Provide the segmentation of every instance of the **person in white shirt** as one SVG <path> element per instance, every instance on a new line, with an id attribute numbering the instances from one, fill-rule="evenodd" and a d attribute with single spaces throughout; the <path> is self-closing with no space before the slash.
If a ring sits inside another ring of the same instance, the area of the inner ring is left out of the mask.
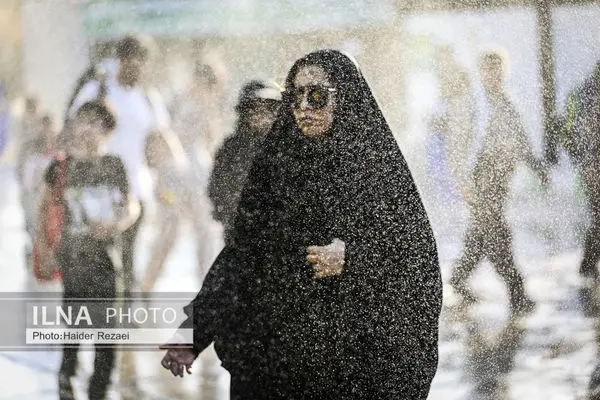
<path id="1" fill-rule="evenodd" d="M 105 151 L 119 156 L 124 163 L 133 195 L 140 201 L 142 208 L 138 221 L 122 234 L 122 256 L 125 290 L 125 295 L 129 294 L 134 284 L 133 266 L 135 242 L 144 213 L 144 204 L 150 201 L 153 192 L 151 176 L 145 163 L 144 150 L 147 136 L 153 129 L 165 129 L 169 124 L 169 114 L 158 93 L 154 91 L 146 91 L 141 84 L 143 71 L 148 59 L 149 47 L 143 39 L 133 36 L 126 36 L 117 43 L 116 52 L 119 68 L 115 78 L 108 77 L 105 83 L 105 93 L 101 93 L 102 84 L 96 80 L 88 82 L 81 90 L 74 101 L 69 114 L 74 114 L 81 105 L 92 99 L 103 97 L 117 117 L 117 125 L 113 135 L 105 146 Z"/>

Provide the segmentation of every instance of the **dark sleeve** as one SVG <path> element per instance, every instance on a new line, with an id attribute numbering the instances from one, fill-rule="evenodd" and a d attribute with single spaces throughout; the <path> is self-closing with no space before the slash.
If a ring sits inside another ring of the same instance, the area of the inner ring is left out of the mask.
<path id="1" fill-rule="evenodd" d="M 248 282 L 252 282 L 250 275 L 254 272 L 251 266 L 253 263 L 244 251 L 232 245 L 226 245 L 214 262 L 205 278 L 201 289 L 194 299 L 183 309 L 188 318 L 180 325 L 180 329 L 186 329 L 193 328 L 193 351 L 197 356 L 215 340 L 237 330 L 247 316 L 252 314 L 248 309 L 250 303 L 248 287 Z M 219 350 L 219 356 L 225 363 L 228 355 Z"/>
<path id="2" fill-rule="evenodd" d="M 231 331 L 232 327 L 245 315 L 244 311 L 248 303 L 248 298 L 251 294 L 247 283 L 252 281 L 251 274 L 255 271 L 252 267 L 256 248 L 260 248 L 262 242 L 261 237 L 267 230 L 265 224 L 268 217 L 266 209 L 270 207 L 268 186 L 269 182 L 265 155 L 257 159 L 251 169 L 248 182 L 244 189 L 235 221 L 235 225 L 231 240 L 221 252 L 211 267 L 196 298 L 183 309 L 188 317 L 179 328 L 194 328 L 194 351 L 197 355 L 212 342 L 219 333 Z"/>
<path id="3" fill-rule="evenodd" d="M 120 157 L 113 155 L 107 155 L 104 160 L 107 171 L 110 171 L 111 175 L 111 183 L 118 187 L 121 192 L 123 196 L 127 196 L 130 190 L 129 185 L 127 173 L 124 165 Z"/>
<path id="4" fill-rule="evenodd" d="M 58 167 L 59 163 L 58 160 L 54 159 L 51 163 L 47 169 L 45 173 L 44 180 L 45 184 L 51 187 L 53 187 L 56 183 L 58 179 L 58 172 L 59 168 Z"/>
<path id="5" fill-rule="evenodd" d="M 239 295 L 239 283 L 242 278 L 240 269 L 245 265 L 236 260 L 236 250 L 230 246 L 226 246 L 221 252 L 214 262 L 205 278 L 200 291 L 188 305 L 184 307 L 184 311 L 188 318 L 180 325 L 180 329 L 187 328 L 193 328 L 193 351 L 197 356 L 216 339 L 219 334 L 230 332 L 240 315 L 243 300 Z"/>

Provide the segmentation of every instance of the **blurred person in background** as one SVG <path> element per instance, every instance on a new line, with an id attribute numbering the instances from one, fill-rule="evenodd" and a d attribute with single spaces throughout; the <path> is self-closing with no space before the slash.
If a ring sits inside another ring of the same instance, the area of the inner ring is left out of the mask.
<path id="1" fill-rule="evenodd" d="M 465 236 L 462 253 L 452 274 L 450 284 L 466 306 L 478 300 L 469 287 L 468 281 L 476 267 L 487 257 L 508 287 L 511 312 L 516 315 L 531 312 L 536 304 L 527 296 L 522 275 L 517 268 L 514 260 L 512 235 L 506 218 L 505 209 L 509 196 L 510 185 L 515 169 L 519 163 L 524 162 L 539 175 L 543 184 L 547 183 L 547 169 L 542 161 L 535 156 L 523 127 L 520 116 L 505 91 L 504 86 L 507 65 L 507 61 L 502 51 L 488 51 L 482 53 L 479 58 L 480 75 L 485 94 L 482 125 L 484 131 L 476 158 L 471 180 L 464 194 L 471 210 L 471 220 Z"/>
<path id="2" fill-rule="evenodd" d="M 41 129 L 41 120 L 42 116 L 40 110 L 38 100 L 32 96 L 25 99 L 25 109 L 20 122 L 20 128 L 18 134 L 17 177 L 21 185 L 23 181 L 24 165 L 33 143 L 37 139 Z"/>
<path id="3" fill-rule="evenodd" d="M 551 138 L 554 146 L 549 156 L 549 161 L 557 163 L 557 145 L 563 146 L 579 171 L 589 208 L 590 222 L 585 235 L 584 251 L 579 270 L 581 276 L 597 283 L 600 277 L 597 265 L 600 259 L 600 117 L 600 61 L 595 66 L 591 75 L 579 86 L 570 93 L 562 121 L 558 121 L 554 131 L 555 137 Z"/>
<path id="4" fill-rule="evenodd" d="M 36 139 L 32 142 L 29 154 L 24 162 L 23 181 L 23 202 L 26 206 L 24 210 L 26 231 L 30 238 L 30 243 L 33 243 L 35 231 L 35 220 L 43 187 L 44 174 L 51 162 L 57 155 L 57 150 L 56 141 L 57 133 L 55 123 L 50 115 L 45 115 L 41 120 L 41 131 Z M 31 262 L 32 248 L 27 245 L 26 252 L 26 258 L 29 267 Z"/>
<path id="5" fill-rule="evenodd" d="M 68 124 L 73 107 L 79 96 L 83 88 L 87 86 L 89 82 L 97 81 L 99 84 L 99 89 L 96 96 L 97 99 L 102 100 L 105 98 L 108 90 L 107 85 L 109 81 L 113 81 L 116 79 L 118 72 L 118 61 L 111 59 L 104 59 L 101 61 L 91 65 L 84 71 L 78 79 L 73 90 L 70 98 L 67 104 L 66 113 L 64 118 L 65 124 Z"/>
<path id="6" fill-rule="evenodd" d="M 215 148 L 220 143 L 223 133 L 223 117 L 221 113 L 222 102 L 220 90 L 221 84 L 213 68 L 208 64 L 196 63 L 193 73 L 192 82 L 185 92 L 176 96 L 171 106 L 172 126 L 180 141 L 191 164 L 192 169 L 202 183 L 203 190 L 206 190 L 210 173 Z"/>
<path id="7" fill-rule="evenodd" d="M 150 156 L 155 164 L 154 173 L 158 187 L 155 192 L 157 200 L 156 216 L 161 232 L 153 249 L 153 258 L 147 268 L 142 286 L 144 291 L 151 291 L 159 275 L 163 265 L 177 238 L 178 223 L 188 219 L 191 223 L 196 239 L 196 254 L 199 274 L 202 279 L 222 246 L 222 230 L 212 217 L 212 206 L 207 195 L 207 188 L 210 175 L 215 147 L 221 140 L 223 128 L 223 117 L 221 113 L 221 83 L 214 69 L 210 65 L 199 62 L 195 64 L 191 83 L 185 91 L 174 98 L 171 104 L 172 130 L 176 136 L 166 135 L 161 144 L 154 139 L 153 144 L 158 144 L 159 154 L 172 154 L 163 160 Z M 165 231 L 173 234 L 167 238 L 163 235 Z"/>
<path id="8" fill-rule="evenodd" d="M 208 200 L 201 198 L 198 179 L 192 170 L 183 148 L 178 139 L 177 135 L 169 131 L 154 131 L 148 137 L 146 147 L 146 157 L 148 165 L 154 173 L 155 179 L 155 196 L 157 200 L 158 234 L 152 247 L 149 264 L 145 271 L 145 275 L 141 287 L 142 291 L 146 296 L 152 290 L 163 269 L 164 263 L 175 245 L 179 229 L 186 221 L 190 222 L 195 236 L 197 264 L 199 276 L 202 281 L 208 269 L 222 247 L 222 234 L 219 224 L 212 219 Z"/>
<path id="9" fill-rule="evenodd" d="M 79 95 L 82 89 L 90 82 L 97 80 L 99 81 L 100 79 L 97 65 L 90 65 L 81 75 L 76 82 L 75 86 L 73 90 L 70 98 L 68 102 L 67 101 L 66 113 L 64 117 L 65 122 L 69 123 L 73 106 Z"/>
<path id="10" fill-rule="evenodd" d="M 17 157 L 16 174 L 20 189 L 20 203 L 24 213 L 24 223 L 26 233 L 30 234 L 31 220 L 29 219 L 32 215 L 28 211 L 31 204 L 26 197 L 24 186 L 25 165 L 28 158 L 32 151 L 34 142 L 37 140 L 41 130 L 41 113 L 38 100 L 34 97 L 27 97 L 25 100 L 25 109 L 21 116 L 16 139 L 17 145 Z M 28 266 L 33 247 L 33 242 L 28 242 L 25 246 L 25 254 Z"/>
<path id="11" fill-rule="evenodd" d="M 458 200 L 466 188 L 471 172 L 471 166 L 469 162 L 472 158 L 475 135 L 475 101 L 468 74 L 456 61 L 453 49 L 449 46 L 445 46 L 440 49 L 437 61 L 440 83 L 440 100 L 435 114 L 430 121 L 430 129 L 432 133 L 430 137 L 430 158 L 439 198 L 440 206 L 448 206 Z"/>
<path id="12" fill-rule="evenodd" d="M 208 193 L 214 209 L 213 217 L 223 225 L 225 233 L 225 241 L 229 237 L 234 215 L 236 211 L 239 198 L 254 158 L 261 148 L 262 143 L 271 128 L 276 116 L 281 100 L 281 94 L 279 89 L 262 81 L 254 80 L 245 84 L 241 90 L 235 110 L 237 116 L 237 120 L 234 133 L 226 139 L 216 154 L 209 185 Z"/>
<path id="13" fill-rule="evenodd" d="M 63 126 L 57 137 L 57 146 L 60 152 L 68 152 L 68 144 L 73 135 L 71 131 L 71 115 L 73 111 L 74 105 L 78 98 L 82 90 L 88 83 L 96 81 L 99 87 L 95 100 L 104 100 L 107 92 L 107 81 L 116 79 L 116 70 L 111 64 L 111 60 L 105 60 L 99 63 L 90 65 L 81 75 L 78 79 L 73 90 L 70 98 L 67 104 Z M 113 67 L 112 69 L 108 67 Z"/>
<path id="14" fill-rule="evenodd" d="M 73 120 L 74 141 L 71 153 L 66 159 L 53 161 L 46 173 L 44 190 L 38 214 L 36 232 L 40 242 L 39 255 L 45 268 L 54 269 L 58 267 L 62 275 L 64 300 L 98 298 L 109 302 L 116 297 L 116 272 L 110 249 L 121 235 L 135 222 L 139 214 L 139 205 L 131 194 L 124 165 L 119 156 L 104 153 L 102 149 L 116 125 L 115 116 L 104 103 L 97 100 L 85 103 L 76 111 Z M 90 379 L 88 390 L 89 400 L 100 400 L 105 398 L 114 364 L 114 348 L 103 348 L 99 345 L 95 350 L 94 371 Z M 60 400 L 69 400 L 74 398 L 71 381 L 76 372 L 78 353 L 78 347 L 64 345 L 58 381 Z M 56 252 L 47 246 L 45 223 L 50 205 L 58 195 L 57 190 L 62 190 L 61 196 L 64 202 L 65 210 L 58 248 Z M 93 321 L 104 321 L 104 307 L 96 307 L 92 304 L 88 304 Z M 111 328 L 107 323 L 96 328 Z"/>
<path id="15" fill-rule="evenodd" d="M 119 68 L 115 79 L 106 79 L 106 95 L 102 96 L 102 82 L 97 80 L 90 81 L 82 87 L 71 108 L 70 115 L 74 115 L 81 104 L 90 100 L 104 97 L 109 106 L 115 111 L 117 122 L 114 134 L 105 144 L 107 152 L 117 155 L 123 160 L 133 195 L 141 202 L 141 212 L 138 219 L 122 236 L 122 255 L 125 295 L 129 294 L 135 285 L 134 264 L 134 255 L 136 240 L 146 208 L 145 204 L 152 199 L 151 177 L 145 162 L 145 147 L 147 135 L 153 130 L 169 127 L 170 122 L 169 115 L 157 91 L 145 89 L 143 85 L 143 74 L 149 57 L 152 44 L 148 39 L 130 35 L 124 37 L 117 43 L 116 50 Z"/>

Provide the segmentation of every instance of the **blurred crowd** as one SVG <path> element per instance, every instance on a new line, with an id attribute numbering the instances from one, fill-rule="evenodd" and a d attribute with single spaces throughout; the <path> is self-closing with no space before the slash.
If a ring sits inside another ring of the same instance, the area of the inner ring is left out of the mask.
<path id="1" fill-rule="evenodd" d="M 100 62 L 89 67 L 77 81 L 62 120 L 57 120 L 43 111 L 43 107 L 35 97 L 26 98 L 23 112 L 10 135 L 3 133 L 4 147 L 16 148 L 16 171 L 21 190 L 20 197 L 25 217 L 25 227 L 29 240 L 26 250 L 27 265 L 32 268 L 37 216 L 48 168 L 58 156 L 77 155 L 79 144 L 74 135 L 75 115 L 82 105 L 92 101 L 104 102 L 116 118 L 115 127 L 103 145 L 104 151 L 118 155 L 124 164 L 132 195 L 140 205 L 140 215 L 135 224 L 125 232 L 122 261 L 128 289 L 151 291 L 165 261 L 176 240 L 179 227 L 189 222 L 197 238 L 198 247 L 197 258 L 199 274 L 204 274 L 222 245 L 222 226 L 226 231 L 236 206 L 236 193 L 240 191 L 252 159 L 275 117 L 281 96 L 279 88 L 272 83 L 258 80 L 250 81 L 241 89 L 235 110 L 236 120 L 233 132 L 226 132 L 223 85 L 212 66 L 199 61 L 195 64 L 191 83 L 167 103 L 156 89 L 147 87 L 144 77 L 151 73 L 150 54 L 155 48 L 149 38 L 128 36 L 116 45 L 117 68 L 109 62 Z M 156 223 L 158 233 L 150 263 L 141 282 L 133 282 L 132 269 L 136 235 L 150 202 L 153 214 L 148 216 Z"/>
<path id="2" fill-rule="evenodd" d="M 200 60 L 194 65 L 192 82 L 180 93 L 166 101 L 157 90 L 145 86 L 143 76 L 151 71 L 148 54 L 153 48 L 144 37 L 126 36 L 115 47 L 118 68 L 99 63 L 90 66 L 78 80 L 61 121 L 43 112 L 43 105 L 34 97 L 27 98 L 21 119 L 8 134 L 6 107 L 0 107 L 0 154 L 10 141 L 17 149 L 16 170 L 28 241 L 25 258 L 32 276 L 42 281 L 63 279 L 65 296 L 114 296 L 119 286 L 124 294 L 153 292 L 183 226 L 189 225 L 194 235 L 198 278 L 202 279 L 229 238 L 238 201 L 253 160 L 277 115 L 283 90 L 273 82 L 250 80 L 238 92 L 233 131 L 227 132 L 224 84 L 212 66 Z M 597 266 L 600 257 L 600 176 L 596 171 L 600 163 L 599 134 L 600 66 L 570 94 L 565 115 L 553 116 L 552 144 L 541 157 L 532 149 L 520 115 L 504 86 L 509 56 L 503 49 L 489 49 L 478 56 L 479 75 L 485 94 L 481 99 L 474 94 L 472 77 L 459 65 L 450 47 L 441 48 L 437 62 L 441 94 L 439 103 L 428 124 L 427 154 L 429 189 L 435 209 L 452 209 L 465 204 L 470 216 L 459 257 L 448 281 L 460 312 L 479 301 L 468 283 L 476 267 L 486 258 L 504 282 L 509 295 L 511 319 L 495 346 L 485 346 L 474 323 L 468 337 L 480 351 L 473 355 L 500 369 L 510 363 L 523 329 L 514 321 L 531 313 L 536 305 L 526 290 L 527 285 L 515 261 L 513 235 L 505 214 L 513 176 L 519 164 L 527 165 L 536 175 L 541 188 L 548 184 L 550 169 L 556 164 L 561 146 L 579 169 L 589 208 L 590 222 L 585 238 L 583 257 L 579 266 L 583 287 L 595 289 L 600 277 Z M 80 277 L 60 275 L 60 264 L 68 263 L 71 256 L 56 250 L 56 226 L 52 226 L 56 201 L 69 204 L 69 218 L 60 222 L 73 238 L 72 252 L 88 252 L 95 262 L 122 271 L 121 277 L 102 275 L 97 279 L 112 282 L 110 286 L 96 285 L 98 291 L 89 288 L 91 270 L 80 271 Z M 119 255 L 98 261 L 98 250 L 75 241 L 79 228 L 100 238 L 119 236 L 113 245 Z M 113 363 L 112 355 L 103 349 L 89 391 L 103 397 Z M 151 250 L 148 265 L 134 267 L 140 227 L 150 219 L 157 229 L 153 242 L 141 244 Z M 61 398 L 70 399 L 68 379 L 75 371 L 76 351 L 63 355 L 60 384 Z M 600 399 L 600 374 L 594 373 L 589 391 Z M 63 193 L 53 192 L 51 188 L 71 178 L 78 181 Z M 480 389 L 493 397 L 497 387 L 484 381 Z M 80 171 L 80 177 L 64 177 L 63 162 L 72 171 Z M 143 276 L 136 278 L 135 270 L 143 271 Z"/>

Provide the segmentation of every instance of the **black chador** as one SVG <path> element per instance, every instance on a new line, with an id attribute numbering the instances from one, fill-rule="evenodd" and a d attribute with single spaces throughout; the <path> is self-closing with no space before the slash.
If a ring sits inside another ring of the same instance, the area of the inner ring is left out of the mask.
<path id="1" fill-rule="evenodd" d="M 298 129 L 292 110 L 293 97 L 286 94 L 276 121 L 252 167 L 241 197 L 231 239 L 213 265 L 199 294 L 186 310 L 191 317 L 183 326 L 194 326 L 195 349 L 198 353 L 214 340 L 217 353 L 232 376 L 231 398 L 331 398 L 426 399 L 437 366 L 438 354 L 438 321 L 442 300 L 441 279 L 436 245 L 429 221 L 407 164 L 366 81 L 354 61 L 340 52 L 325 50 L 309 54 L 295 63 L 287 78 L 286 89 L 292 88 L 296 74 L 302 66 L 317 65 L 325 71 L 335 88 L 335 116 L 330 132 L 322 138 L 308 138 Z M 345 243 L 345 265 L 340 275 L 317 279 L 306 259 L 307 247 L 329 245 L 335 237 Z"/>

